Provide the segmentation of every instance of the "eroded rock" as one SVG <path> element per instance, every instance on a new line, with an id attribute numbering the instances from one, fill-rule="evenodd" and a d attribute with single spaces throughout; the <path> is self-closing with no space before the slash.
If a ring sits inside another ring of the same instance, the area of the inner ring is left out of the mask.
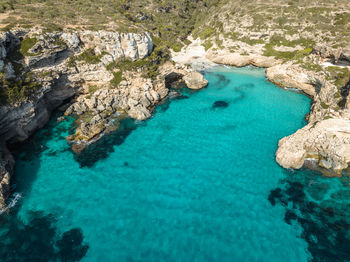
<path id="1" fill-rule="evenodd" d="M 336 118 L 323 120 L 314 124 L 309 124 L 292 135 L 284 138 L 279 141 L 279 147 L 276 153 L 276 159 L 279 164 L 285 168 L 289 168 L 300 169 L 304 164 L 305 160 L 310 159 L 318 162 L 320 166 L 329 169 L 331 169 L 339 173 L 348 167 L 348 163 L 350 163 L 350 120 Z"/>
<path id="2" fill-rule="evenodd" d="M 208 85 L 208 81 L 203 77 L 203 75 L 198 72 L 190 72 L 183 77 L 183 79 L 188 87 L 188 88 L 193 89 L 200 89 L 205 87 Z"/>

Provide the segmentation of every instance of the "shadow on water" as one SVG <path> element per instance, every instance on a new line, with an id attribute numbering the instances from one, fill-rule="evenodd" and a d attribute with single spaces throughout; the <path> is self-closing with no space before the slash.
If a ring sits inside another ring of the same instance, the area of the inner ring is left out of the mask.
<path id="1" fill-rule="evenodd" d="M 114 152 L 116 146 L 121 145 L 129 135 L 141 125 L 146 125 L 147 121 L 138 122 L 130 118 L 122 120 L 120 127 L 117 131 L 104 136 L 96 142 L 88 146 L 85 150 L 78 154 L 74 154 L 75 160 L 79 163 L 80 167 L 91 167 L 97 162 L 102 159 L 108 158 L 109 154 Z M 175 86 L 170 86 L 171 90 L 178 93 L 172 97 L 167 99 L 161 104 L 156 107 L 157 112 L 164 112 L 168 110 L 172 101 L 188 99 L 192 93 L 198 92 L 198 90 L 193 90 L 189 89 L 182 83 L 177 83 L 173 85 Z"/>
<path id="2" fill-rule="evenodd" d="M 19 218 L 18 213 L 20 209 L 20 202 L 8 212 L 0 216 L 0 261 L 4 262 L 11 261 L 25 262 L 40 261 L 80 261 L 86 254 L 89 246 L 83 243 L 83 234 L 81 229 L 77 228 L 64 232 L 60 235 L 56 226 L 57 219 L 52 215 L 37 211 L 29 213 L 25 222 Z M 17 169 L 22 169 L 26 170 L 25 175 L 18 177 L 14 176 L 14 187 L 12 191 L 20 191 L 25 197 L 30 190 L 33 182 L 35 181 L 37 173 L 41 163 L 40 156 L 45 155 L 54 155 L 60 152 L 69 150 L 69 146 L 65 143 L 63 147 L 50 148 L 48 142 L 52 140 L 60 140 L 65 139 L 65 134 L 73 132 L 71 125 L 72 119 L 59 123 L 55 120 L 58 114 L 54 114 L 52 120 L 42 129 L 37 132 L 29 140 L 22 144 L 11 145 L 10 147 L 17 161 L 16 166 L 15 175 Z"/>
<path id="3" fill-rule="evenodd" d="M 157 111 L 160 112 L 164 112 L 168 110 L 170 106 L 171 102 L 171 101 L 176 100 L 182 100 L 191 98 L 187 95 L 181 94 L 173 98 L 169 99 L 168 99 L 163 103 L 157 106 Z"/>
<path id="4" fill-rule="evenodd" d="M 236 94 L 237 92 L 237 97 L 236 97 L 230 101 L 217 100 L 212 104 L 211 109 L 220 109 L 227 108 L 230 104 L 231 103 L 235 103 L 239 102 L 245 98 L 248 90 L 254 88 L 255 85 L 252 83 L 248 83 L 250 84 L 244 84 L 234 87 L 233 90 Z"/>
<path id="5" fill-rule="evenodd" d="M 74 119 L 69 119 L 61 123 L 57 123 L 56 120 L 60 113 L 55 113 L 52 118 L 52 119 L 45 127 L 38 131 L 24 143 L 8 145 L 16 160 L 15 170 L 12 185 L 12 191 L 16 190 L 25 194 L 29 192 L 32 184 L 35 180 L 37 175 L 37 172 L 41 165 L 41 161 L 40 157 L 43 155 L 53 156 L 60 152 L 70 150 L 68 145 L 62 148 L 50 148 L 48 142 L 54 139 L 58 141 L 65 139 L 65 134 L 70 134 L 74 131 L 71 125 Z M 23 175 L 19 177 L 16 176 L 18 170 L 22 169 L 25 170 L 25 176 Z"/>
<path id="6" fill-rule="evenodd" d="M 84 151 L 78 154 L 74 154 L 74 158 L 80 165 L 80 167 L 91 167 L 97 162 L 102 159 L 104 159 L 108 157 L 110 153 L 114 152 L 114 146 L 118 146 L 122 144 L 129 135 L 140 125 L 136 123 L 133 119 L 128 118 L 120 122 L 120 128 L 115 132 L 111 132 L 110 134 L 106 135 L 96 142 L 87 147 Z"/>
<path id="7" fill-rule="evenodd" d="M 224 75 L 220 73 L 214 73 L 214 81 L 211 81 L 211 85 L 217 87 L 225 87 L 229 85 L 230 83 L 230 79 L 229 79 Z M 206 74 L 205 70 L 200 72 L 205 76 Z"/>
<path id="8" fill-rule="evenodd" d="M 83 243 L 83 235 L 82 230 L 78 228 L 74 228 L 59 235 L 56 226 L 56 218 L 51 214 L 46 215 L 41 212 L 31 212 L 28 216 L 27 224 L 17 217 L 18 207 L 17 210 L 11 210 L 11 214 L 7 214 L 0 217 L 0 261 L 5 262 L 15 262 L 60 261 L 80 261 L 86 254 L 89 248 L 87 244 Z"/>
<path id="9" fill-rule="evenodd" d="M 334 189 L 334 186 L 330 186 L 330 178 L 323 178 L 311 171 L 305 170 L 296 172 L 298 174 L 287 174 L 285 179 L 280 182 L 280 187 L 270 191 L 268 199 L 273 206 L 280 204 L 286 208 L 284 219 L 286 223 L 290 224 L 297 223 L 302 227 L 302 232 L 301 236 L 308 244 L 308 249 L 313 257 L 311 261 L 337 262 L 350 261 L 350 203 L 349 199 L 350 191 L 350 185 L 348 180 L 345 178 L 338 182 L 341 184 L 340 188 Z"/>

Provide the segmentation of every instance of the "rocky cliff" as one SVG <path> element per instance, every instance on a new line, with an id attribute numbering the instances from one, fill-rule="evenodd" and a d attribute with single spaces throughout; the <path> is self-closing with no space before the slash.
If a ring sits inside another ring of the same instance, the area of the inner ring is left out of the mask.
<path id="1" fill-rule="evenodd" d="M 120 120 L 129 117 L 140 120 L 144 120 L 150 117 L 155 106 L 166 98 L 169 92 L 169 79 L 176 75 L 176 80 L 189 83 L 189 87 L 197 89 L 204 87 L 207 83 L 199 73 L 194 73 L 192 69 L 184 66 L 179 67 L 171 63 L 165 63 L 157 65 L 157 75 L 151 78 L 144 74 L 144 68 L 149 62 L 146 58 L 151 54 L 154 48 L 152 40 L 148 33 L 129 33 L 121 34 L 116 32 L 100 31 L 85 31 L 45 33 L 39 29 L 33 30 L 19 30 L 0 34 L 0 66 L 2 86 L 0 113 L 0 208 L 4 205 L 10 191 L 10 180 L 13 169 L 14 161 L 11 155 L 6 148 L 6 144 L 24 141 L 38 129 L 44 126 L 49 119 L 52 111 L 59 107 L 65 111 L 65 115 L 71 115 L 77 118 L 76 122 L 78 126 L 74 135 L 66 138 L 72 145 L 73 151 L 79 152 L 87 146 L 101 138 L 104 134 L 118 129 Z"/>

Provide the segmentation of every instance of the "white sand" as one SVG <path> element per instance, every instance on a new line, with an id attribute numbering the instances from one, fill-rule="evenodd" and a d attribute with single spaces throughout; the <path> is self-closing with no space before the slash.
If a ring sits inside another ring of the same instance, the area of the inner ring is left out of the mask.
<path id="1" fill-rule="evenodd" d="M 187 64 L 191 65 L 194 69 L 198 70 L 210 67 L 217 65 L 206 58 L 206 53 L 205 49 L 201 44 L 199 37 L 196 41 L 191 38 L 188 39 L 192 42 L 189 46 L 182 48 L 183 49 L 179 52 L 172 52 L 172 60 L 180 64 Z"/>

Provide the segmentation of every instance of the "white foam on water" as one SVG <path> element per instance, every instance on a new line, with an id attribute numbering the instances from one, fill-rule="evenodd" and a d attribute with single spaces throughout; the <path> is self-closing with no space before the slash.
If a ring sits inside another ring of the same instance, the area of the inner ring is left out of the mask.
<path id="1" fill-rule="evenodd" d="M 14 193 L 13 197 L 10 201 L 9 204 L 2 209 L 0 211 L 0 215 L 1 215 L 6 212 L 10 209 L 14 207 L 18 201 L 22 198 L 22 195 L 19 193 Z"/>

